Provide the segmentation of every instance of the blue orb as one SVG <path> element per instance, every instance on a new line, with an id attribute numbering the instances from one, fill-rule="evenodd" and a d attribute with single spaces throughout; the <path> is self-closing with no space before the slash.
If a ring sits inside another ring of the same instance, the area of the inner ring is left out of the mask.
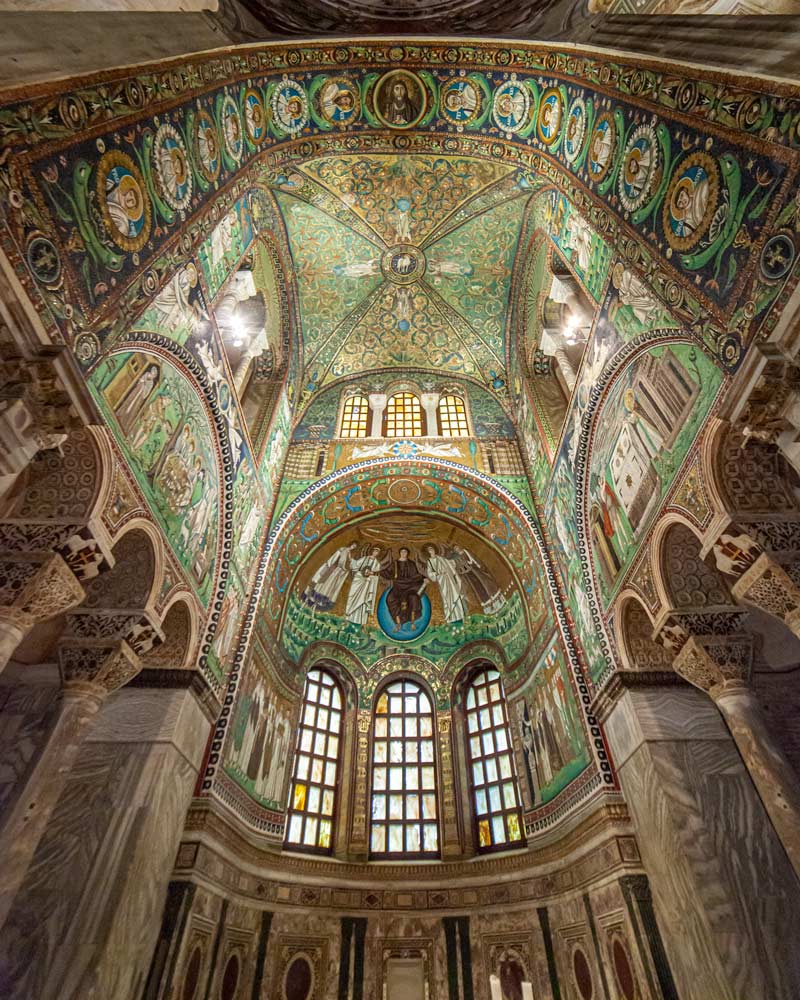
<path id="1" fill-rule="evenodd" d="M 411 205 L 410 200 L 402 196 L 397 203 L 398 207 L 401 211 L 406 212 L 409 210 Z"/>
<path id="2" fill-rule="evenodd" d="M 429 625 L 431 617 L 431 607 L 429 598 L 425 593 L 421 597 L 421 615 L 412 628 L 411 622 L 404 622 L 396 632 L 396 625 L 388 609 L 386 600 L 390 587 L 381 594 L 378 604 L 377 613 L 378 622 L 383 632 L 394 642 L 409 642 L 419 637 Z"/>
<path id="3" fill-rule="evenodd" d="M 402 332 L 407 332 L 410 327 L 410 322 L 404 319 L 399 321 L 397 325 L 399 330 Z"/>

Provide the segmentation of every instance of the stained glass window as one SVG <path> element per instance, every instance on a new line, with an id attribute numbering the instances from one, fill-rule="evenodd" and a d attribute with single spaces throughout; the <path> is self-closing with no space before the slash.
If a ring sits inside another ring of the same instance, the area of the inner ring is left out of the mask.
<path id="1" fill-rule="evenodd" d="M 334 813 L 342 727 L 342 698 L 339 686 L 330 674 L 322 670 L 312 670 L 307 675 L 296 744 L 293 774 L 288 805 L 288 820 L 285 845 L 297 849 L 329 853 L 332 848 Z"/>
<path id="2" fill-rule="evenodd" d="M 341 437 L 364 437 L 368 436 L 369 404 L 367 397 L 360 395 L 352 395 L 347 398 L 344 403 L 341 426 Z"/>
<path id="3" fill-rule="evenodd" d="M 419 684 L 409 679 L 402 679 L 389 684 L 380 694 L 376 703 L 374 719 L 370 843 L 371 857 L 431 857 L 439 854 L 437 796 L 434 745 L 434 714 L 429 696 Z"/>
<path id="4" fill-rule="evenodd" d="M 400 392 L 390 397 L 387 404 L 385 421 L 386 421 L 386 437 L 408 437 L 421 436 L 423 432 L 421 404 L 417 396 L 409 392 Z"/>
<path id="5" fill-rule="evenodd" d="M 479 850 L 489 850 L 506 845 L 522 845 L 522 823 L 504 693 L 500 676 L 496 670 L 488 669 L 478 675 L 468 689 L 466 703 L 466 718 L 470 777 L 476 821 Z"/>
<path id="6" fill-rule="evenodd" d="M 441 437 L 449 437 L 468 436 L 469 432 L 465 404 L 461 397 L 454 395 L 444 395 L 438 403 L 438 411 Z"/>

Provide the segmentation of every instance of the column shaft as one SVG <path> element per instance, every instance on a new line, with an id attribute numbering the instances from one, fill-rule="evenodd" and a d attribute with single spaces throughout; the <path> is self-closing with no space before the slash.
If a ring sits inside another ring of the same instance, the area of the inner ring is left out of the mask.
<path id="1" fill-rule="evenodd" d="M 638 687 L 623 691 L 606 714 L 606 728 L 653 892 L 655 908 L 681 1000 L 787 1000 L 800 995 L 800 954 L 793 935 L 785 931 L 800 922 L 800 886 L 719 712 L 704 694 L 684 687 Z"/>
<path id="2" fill-rule="evenodd" d="M 4 924 L 61 794 L 84 737 L 87 726 L 96 713 L 101 703 L 101 692 L 70 691 L 64 690 L 56 721 L 45 746 L 13 809 L 0 830 L 0 857 L 4 858 L 0 871 L 0 929 Z"/>
<path id="3" fill-rule="evenodd" d="M 800 878 L 800 781 L 797 774 L 772 736 L 754 692 L 744 685 L 735 685 L 710 692 L 725 719 L 768 814 L 796 873 Z"/>

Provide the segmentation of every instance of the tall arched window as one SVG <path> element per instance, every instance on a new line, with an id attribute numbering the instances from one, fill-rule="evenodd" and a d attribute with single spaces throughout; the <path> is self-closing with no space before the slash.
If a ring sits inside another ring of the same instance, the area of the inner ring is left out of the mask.
<path id="1" fill-rule="evenodd" d="M 323 670 L 316 669 L 309 672 L 306 679 L 301 715 L 298 727 L 293 773 L 288 806 L 288 820 L 285 846 L 308 851 L 331 853 L 342 727 L 342 695 L 338 684 L 330 674 Z"/>
<path id="2" fill-rule="evenodd" d="M 368 436 L 369 404 L 367 397 L 360 395 L 351 395 L 345 399 L 343 408 L 340 433 L 340 437 L 364 437 Z"/>
<path id="3" fill-rule="evenodd" d="M 484 851 L 508 845 L 519 845 L 522 841 L 522 821 L 502 682 L 498 671 L 488 668 L 476 676 L 468 688 L 466 702 L 466 720 L 471 784 L 479 850 Z"/>
<path id="4" fill-rule="evenodd" d="M 423 423 L 422 410 L 419 398 L 411 392 L 399 392 L 389 398 L 386 409 L 385 424 L 385 433 L 387 437 L 414 437 L 423 435 Z"/>
<path id="5" fill-rule="evenodd" d="M 370 846 L 372 857 L 429 857 L 439 855 L 439 843 L 436 776 L 434 748 L 434 713 L 430 698 L 420 684 L 408 679 L 398 679 L 383 689 L 376 702 L 374 719 Z"/>
<path id="6" fill-rule="evenodd" d="M 461 397 L 456 395 L 445 395 L 440 398 L 437 409 L 438 413 L 440 435 L 444 437 L 451 437 L 468 436 L 469 432 L 465 403 Z"/>

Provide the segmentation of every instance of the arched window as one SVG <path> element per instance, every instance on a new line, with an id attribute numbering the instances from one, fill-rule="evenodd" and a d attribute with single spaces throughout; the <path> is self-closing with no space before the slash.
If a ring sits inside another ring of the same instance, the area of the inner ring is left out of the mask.
<path id="1" fill-rule="evenodd" d="M 307 674 L 294 760 L 293 776 L 288 805 L 288 820 L 285 846 L 308 851 L 330 853 L 332 846 L 332 838 L 342 726 L 342 695 L 338 684 L 328 672 L 316 669 Z"/>
<path id="2" fill-rule="evenodd" d="M 423 425 L 422 410 L 419 398 L 411 392 L 399 392 L 389 398 L 386 409 L 385 424 L 385 436 L 390 437 L 408 437 L 421 436 L 423 432 Z"/>
<path id="3" fill-rule="evenodd" d="M 464 400 L 458 395 L 445 395 L 440 398 L 438 405 L 438 414 L 440 435 L 444 437 L 451 437 L 468 436 L 469 431 Z"/>
<path id="4" fill-rule="evenodd" d="M 485 851 L 508 845 L 521 844 L 522 838 L 521 816 L 503 688 L 499 673 L 493 669 L 486 669 L 476 676 L 469 687 L 466 700 L 466 719 L 471 787 L 476 820 L 479 851 Z"/>
<path id="5" fill-rule="evenodd" d="M 370 849 L 372 857 L 429 857 L 439 855 L 439 843 L 436 777 L 434 750 L 434 714 L 430 698 L 420 684 L 408 679 L 400 679 L 388 685 L 377 698 L 374 719 Z"/>
<path id="6" fill-rule="evenodd" d="M 360 395 L 351 395 L 345 399 L 342 415 L 340 437 L 356 438 L 368 436 L 369 404 L 367 397 Z"/>

